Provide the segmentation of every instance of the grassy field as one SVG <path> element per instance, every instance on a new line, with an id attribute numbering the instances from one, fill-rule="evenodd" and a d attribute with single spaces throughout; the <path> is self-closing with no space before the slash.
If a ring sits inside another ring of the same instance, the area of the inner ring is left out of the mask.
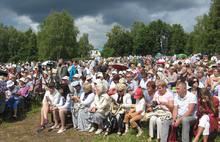
<path id="1" fill-rule="evenodd" d="M 39 108 L 38 106 L 38 108 L 34 108 L 31 112 L 29 112 L 24 120 L 13 122 L 3 122 L 0 126 L 0 142 L 29 142 L 27 141 L 36 142 L 88 142 L 147 142 L 148 136 L 148 134 L 147 129 L 144 129 L 144 132 L 142 136 L 138 138 L 136 136 L 136 132 L 133 130 L 130 131 L 128 135 L 124 136 L 119 136 L 116 134 L 112 134 L 108 136 L 104 136 L 102 135 L 96 136 L 96 135 L 84 132 L 77 132 L 77 131 L 72 129 L 72 128 L 68 129 L 65 133 L 61 134 L 56 134 L 57 130 L 52 131 L 48 131 L 48 129 L 46 129 L 42 132 L 38 134 L 36 132 L 36 128 L 38 127 L 40 119 Z M 220 136 L 214 141 L 216 142 L 220 142 Z"/>

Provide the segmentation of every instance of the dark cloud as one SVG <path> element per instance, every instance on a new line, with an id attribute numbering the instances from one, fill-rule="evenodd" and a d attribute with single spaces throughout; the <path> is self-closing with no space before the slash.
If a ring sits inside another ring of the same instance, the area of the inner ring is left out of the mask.
<path id="1" fill-rule="evenodd" d="M 139 9 L 132 9 L 132 7 L 128 10 L 125 6 L 130 4 L 139 6 L 139 7 L 147 10 L 149 14 L 162 11 L 172 11 L 191 8 L 193 7 L 197 7 L 201 5 L 201 0 L 106 0 L 108 1 L 102 0 L 47 0 L 1 0 L 1 6 L 8 9 L 12 10 L 19 15 L 26 15 L 30 16 L 33 20 L 37 22 L 41 22 L 43 18 L 47 16 L 51 11 L 60 11 L 65 9 L 71 13 L 73 17 L 78 18 L 85 15 L 89 15 L 93 16 L 98 14 L 102 14 L 106 22 L 110 22 L 115 21 L 124 25 L 130 23 L 134 20 L 141 19 L 138 12 L 135 12 Z"/>

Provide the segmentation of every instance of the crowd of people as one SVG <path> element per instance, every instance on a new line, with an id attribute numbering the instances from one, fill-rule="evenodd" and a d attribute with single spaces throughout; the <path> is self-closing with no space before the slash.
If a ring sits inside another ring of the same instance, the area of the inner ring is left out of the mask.
<path id="1" fill-rule="evenodd" d="M 56 65 L 49 64 L 43 65 L 39 63 L 11 64 L 2 64 L 0 68 L 8 73 L 0 77 L 1 106 L 5 104 L 0 113 L 9 108 L 13 111 L 12 117 L 16 118 L 19 112 L 17 109 L 22 100 L 27 103 L 29 98 L 41 96 L 42 100 L 41 117 L 40 125 L 38 132 L 44 130 L 49 122 L 48 114 L 53 115 L 53 125 L 50 129 L 57 129 L 57 133 L 62 133 L 66 131 L 66 116 L 69 112 L 72 116 L 72 123 L 75 130 L 107 135 L 114 133 L 121 135 L 126 135 L 131 128 L 137 130 L 137 137 L 141 136 L 145 127 L 149 129 L 149 141 L 155 138 L 157 141 L 166 142 L 172 132 L 170 128 L 179 128 L 182 142 L 189 142 L 191 138 L 190 134 L 194 134 L 193 142 L 198 142 L 202 134 L 204 142 L 208 141 L 210 134 L 217 132 L 220 124 L 219 117 L 220 85 L 220 60 L 215 56 L 209 57 L 206 55 L 196 54 L 184 59 L 179 59 L 175 56 L 162 56 L 157 58 L 150 56 L 133 56 L 113 58 L 97 58 L 92 60 L 74 61 L 75 60 L 66 61 L 59 59 Z M 141 123 L 145 121 L 150 123 Z"/>

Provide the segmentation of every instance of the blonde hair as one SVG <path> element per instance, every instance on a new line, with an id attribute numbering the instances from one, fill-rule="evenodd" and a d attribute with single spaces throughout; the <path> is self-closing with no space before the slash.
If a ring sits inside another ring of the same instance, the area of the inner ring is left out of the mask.
<path id="1" fill-rule="evenodd" d="M 167 85 L 167 83 L 165 81 L 161 80 L 160 79 L 157 83 L 157 87 L 161 86 L 162 87 L 166 87 Z"/>
<path id="2" fill-rule="evenodd" d="M 85 93 L 87 93 L 91 91 L 92 91 L 92 86 L 89 82 L 85 82 L 83 85 L 83 89 Z"/>

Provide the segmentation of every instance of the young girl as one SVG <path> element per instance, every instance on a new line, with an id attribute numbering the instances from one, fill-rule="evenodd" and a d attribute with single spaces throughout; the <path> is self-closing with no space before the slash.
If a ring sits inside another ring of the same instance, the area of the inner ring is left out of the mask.
<path id="1" fill-rule="evenodd" d="M 195 125 L 197 132 L 196 130 L 196 135 L 194 141 L 192 142 L 198 142 L 199 140 L 200 135 L 203 134 L 203 142 L 207 142 L 208 141 L 208 137 L 210 133 L 216 131 L 218 128 L 218 108 L 219 102 L 217 98 L 211 96 L 210 92 L 206 89 L 205 88 L 203 89 L 199 89 L 198 94 L 197 92 L 198 102 L 198 107 L 197 114 L 198 120 L 199 120 L 197 125 Z"/>

